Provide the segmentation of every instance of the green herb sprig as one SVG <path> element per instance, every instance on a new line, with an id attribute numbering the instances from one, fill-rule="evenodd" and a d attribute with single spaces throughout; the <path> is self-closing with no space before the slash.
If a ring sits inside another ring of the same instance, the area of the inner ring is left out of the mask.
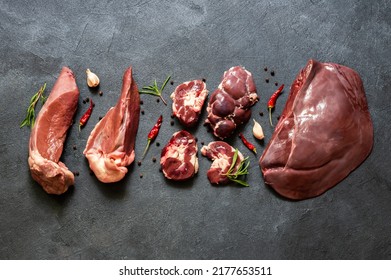
<path id="1" fill-rule="evenodd" d="M 239 178 L 246 175 L 249 174 L 248 168 L 250 163 L 247 156 L 243 161 L 241 161 L 239 166 L 236 172 L 234 174 L 233 171 L 235 166 L 238 159 L 238 149 L 235 149 L 235 152 L 233 158 L 232 163 L 229 169 L 225 175 L 226 175 L 228 179 L 239 184 L 243 186 L 248 187 L 250 186 L 247 182 Z"/>
<path id="2" fill-rule="evenodd" d="M 167 105 L 167 104 L 162 95 L 162 92 L 164 89 L 169 80 L 170 80 L 171 76 L 168 76 L 160 88 L 158 87 L 156 79 L 153 84 L 153 85 L 143 87 L 142 90 L 139 91 L 140 94 L 148 94 L 152 95 L 157 96 L 161 99 L 164 104 Z"/>
<path id="3" fill-rule="evenodd" d="M 42 104 L 43 105 L 47 98 L 48 97 L 44 97 L 44 92 L 46 88 L 46 83 L 44 83 L 44 84 L 39 90 L 36 94 L 34 94 L 30 100 L 30 104 L 27 110 L 27 114 L 25 119 L 21 122 L 20 127 L 21 128 L 25 126 L 32 127 L 34 126 L 35 120 L 35 107 L 39 100 L 41 100 Z"/>

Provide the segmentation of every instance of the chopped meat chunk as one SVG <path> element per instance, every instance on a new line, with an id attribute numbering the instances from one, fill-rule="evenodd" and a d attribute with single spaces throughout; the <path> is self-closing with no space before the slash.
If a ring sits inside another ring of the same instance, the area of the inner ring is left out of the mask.
<path id="1" fill-rule="evenodd" d="M 196 124 L 198 120 L 205 100 L 207 96 L 208 92 L 206 88 L 206 84 L 201 80 L 193 80 L 181 84 L 177 86 L 175 90 L 171 95 L 173 102 L 172 109 L 174 114 L 184 126 L 188 127 L 192 127 Z"/>
<path id="2" fill-rule="evenodd" d="M 235 149 L 227 143 L 223 141 L 215 141 L 210 143 L 206 146 L 203 146 L 201 150 L 202 155 L 207 157 L 213 161 L 211 168 L 207 171 L 207 176 L 209 180 L 212 184 L 226 184 L 230 182 L 230 181 L 226 175 L 231 166 L 233 161 L 233 157 L 235 153 Z M 235 172 L 239 168 L 240 164 L 244 159 L 243 155 L 238 151 L 238 157 L 234 167 L 233 172 Z"/>
<path id="3" fill-rule="evenodd" d="M 182 181 L 190 178 L 194 176 L 198 171 L 197 145 L 194 136 L 185 130 L 181 130 L 181 131 L 174 133 L 168 144 L 164 147 L 161 153 L 161 159 L 160 161 L 163 173 L 166 178 L 177 181 Z"/>

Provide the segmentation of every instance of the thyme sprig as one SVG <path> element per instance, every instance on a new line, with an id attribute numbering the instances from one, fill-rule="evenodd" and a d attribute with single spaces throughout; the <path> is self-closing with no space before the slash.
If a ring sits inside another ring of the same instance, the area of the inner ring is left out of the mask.
<path id="1" fill-rule="evenodd" d="M 143 87 L 142 90 L 139 91 L 140 94 L 148 94 L 158 96 L 166 106 L 167 104 L 162 95 L 162 92 L 164 89 L 169 80 L 170 80 L 171 76 L 168 76 L 160 88 L 158 86 L 156 79 L 155 80 L 153 84 L 153 85 Z"/>
<path id="2" fill-rule="evenodd" d="M 246 175 L 249 174 L 248 168 L 250 163 L 247 156 L 243 161 L 241 161 L 239 166 L 236 172 L 234 173 L 233 174 L 234 168 L 238 159 L 238 149 L 235 149 L 235 154 L 234 152 L 232 163 L 229 169 L 225 175 L 226 175 L 228 179 L 239 184 L 243 186 L 249 187 L 250 186 L 247 182 L 240 178 L 241 177 Z"/>
<path id="3" fill-rule="evenodd" d="M 27 114 L 25 119 L 21 122 L 20 127 L 21 128 L 25 126 L 33 127 L 35 122 L 35 107 L 39 100 L 41 100 L 42 104 L 42 106 L 45 102 L 47 98 L 48 97 L 44 97 L 44 92 L 46 88 L 46 83 L 44 83 L 44 84 L 39 90 L 36 94 L 34 94 L 30 100 L 30 104 L 27 110 Z"/>

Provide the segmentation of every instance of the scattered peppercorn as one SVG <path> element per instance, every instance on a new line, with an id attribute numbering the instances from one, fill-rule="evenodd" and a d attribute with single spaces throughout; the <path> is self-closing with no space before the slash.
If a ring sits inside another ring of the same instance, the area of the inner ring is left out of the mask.
<path id="1" fill-rule="evenodd" d="M 139 161 L 137 162 L 138 166 L 141 166 L 142 162 L 141 164 L 141 161 Z"/>
<path id="2" fill-rule="evenodd" d="M 84 100 L 87 102 L 89 102 L 89 98 L 88 97 Z"/>
<path id="3" fill-rule="evenodd" d="M 143 174 L 140 174 L 140 178 L 143 178 Z"/>
<path id="4" fill-rule="evenodd" d="M 170 122 L 171 127 L 172 126 L 174 125 L 174 121 L 172 119 Z"/>
<path id="5" fill-rule="evenodd" d="M 259 115 L 262 116 L 265 114 L 262 112 L 260 112 Z"/>
<path id="6" fill-rule="evenodd" d="M 278 82 L 275 82 L 275 86 L 278 86 Z"/>
<path id="7" fill-rule="evenodd" d="M 195 136 L 195 141 L 198 142 L 198 138 L 196 137 Z"/>
<path id="8" fill-rule="evenodd" d="M 277 119 L 278 121 L 280 118 L 280 116 L 278 116 Z"/>
<path id="9" fill-rule="evenodd" d="M 145 111 L 143 110 L 141 110 L 141 114 L 144 115 L 145 113 Z"/>
<path id="10" fill-rule="evenodd" d="M 140 105 L 143 105 L 144 104 L 142 99 L 141 101 L 140 99 Z"/>
<path id="11" fill-rule="evenodd" d="M 206 143 L 202 142 L 201 141 L 201 145 L 204 145 Z"/>
<path id="12" fill-rule="evenodd" d="M 268 70 L 267 66 L 266 68 L 265 66 L 264 71 L 267 72 Z"/>
<path id="13" fill-rule="evenodd" d="M 77 171 L 75 172 L 74 173 L 75 176 L 79 176 L 79 172 Z"/>
<path id="14" fill-rule="evenodd" d="M 171 114 L 171 117 L 172 119 L 175 118 L 175 114 Z"/>
<path id="15" fill-rule="evenodd" d="M 274 76 L 275 74 L 274 70 L 273 70 L 270 72 L 271 76 Z"/>
<path id="16" fill-rule="evenodd" d="M 86 102 L 87 101 L 83 100 L 83 104 L 86 104 Z"/>
<path id="17" fill-rule="evenodd" d="M 266 83 L 269 83 L 269 79 L 267 77 L 265 80 Z"/>
<path id="18" fill-rule="evenodd" d="M 101 91 L 99 91 L 99 95 L 102 96 L 103 94 L 103 92 Z"/>
<path id="19" fill-rule="evenodd" d="M 201 80 L 204 82 L 206 82 L 206 79 L 204 78 Z"/>
<path id="20" fill-rule="evenodd" d="M 151 159 L 153 160 L 151 161 L 156 162 L 156 158 L 155 157 Z"/>
<path id="21" fill-rule="evenodd" d="M 75 144 L 73 147 L 73 150 L 77 150 L 77 146 Z"/>
<path id="22" fill-rule="evenodd" d="M 160 99 L 157 99 L 156 102 L 159 103 L 160 101 Z"/>
<path id="23" fill-rule="evenodd" d="M 174 81 L 173 80 L 169 83 L 172 85 L 174 85 Z"/>
<path id="24" fill-rule="evenodd" d="M 157 141 L 156 146 L 158 146 L 159 148 L 160 144 L 159 141 L 158 143 Z"/>
<path id="25" fill-rule="evenodd" d="M 99 116 L 99 120 L 103 119 L 101 118 L 103 117 Z"/>

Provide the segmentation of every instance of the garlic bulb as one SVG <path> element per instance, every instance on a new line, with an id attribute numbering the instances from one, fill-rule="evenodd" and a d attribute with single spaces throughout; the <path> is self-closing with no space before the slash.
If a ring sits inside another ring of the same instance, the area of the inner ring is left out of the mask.
<path id="1" fill-rule="evenodd" d="M 253 129 L 253 133 L 254 137 L 260 140 L 264 139 L 264 135 L 263 130 L 261 126 L 258 122 L 253 119 L 254 123 Z"/>
<path id="2" fill-rule="evenodd" d="M 91 72 L 90 69 L 88 69 L 86 70 L 87 78 L 87 83 L 89 87 L 97 87 L 99 85 L 100 81 L 98 77 L 95 73 Z"/>

